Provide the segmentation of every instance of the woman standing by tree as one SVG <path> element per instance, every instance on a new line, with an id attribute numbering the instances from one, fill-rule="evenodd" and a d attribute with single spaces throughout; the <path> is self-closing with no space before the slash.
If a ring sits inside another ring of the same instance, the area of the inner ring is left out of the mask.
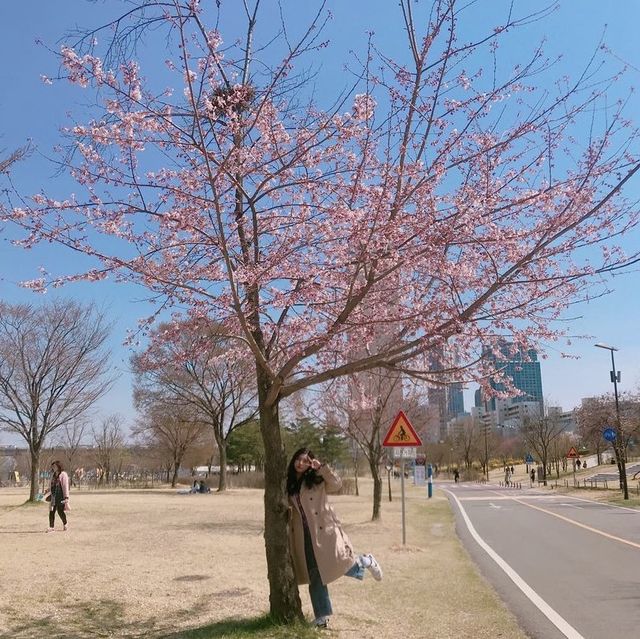
<path id="1" fill-rule="evenodd" d="M 47 532 L 53 532 L 55 524 L 55 514 L 57 512 L 63 524 L 63 530 L 67 531 L 68 527 L 66 513 L 69 509 L 69 478 L 60 461 L 57 460 L 51 463 L 52 473 L 50 488 L 50 492 L 49 527 Z"/>
<path id="2" fill-rule="evenodd" d="M 320 462 L 308 448 L 302 448 L 295 452 L 288 466 L 287 487 L 292 516 L 289 527 L 289 540 L 297 584 L 308 583 L 310 596 L 315 618 L 314 626 L 327 627 L 332 610 L 327 584 L 344 575 L 362 580 L 367 568 L 378 582 L 383 578 L 382 570 L 372 554 L 356 556 L 350 541 L 325 496 L 329 493 L 336 493 L 341 487 L 341 480 L 327 465 Z"/>

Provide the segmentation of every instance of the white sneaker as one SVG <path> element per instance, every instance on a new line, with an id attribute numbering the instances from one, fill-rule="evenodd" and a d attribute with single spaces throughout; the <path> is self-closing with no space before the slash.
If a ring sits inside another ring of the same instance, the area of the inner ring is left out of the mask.
<path id="1" fill-rule="evenodd" d="M 55 531 L 55 529 L 51 527 L 46 530 L 46 533 L 51 533 Z"/>
<path id="2" fill-rule="evenodd" d="M 63 526 L 63 530 L 66 531 L 68 530 L 68 524 L 64 524 Z"/>
<path id="3" fill-rule="evenodd" d="M 319 617 L 314 620 L 313 625 L 317 628 L 322 629 L 326 629 L 328 626 L 328 617 L 324 616 L 326 617 Z"/>
<path id="4" fill-rule="evenodd" d="M 383 573 L 382 569 L 372 554 L 368 554 L 364 556 L 369 559 L 369 565 L 365 567 L 369 570 L 373 577 L 377 581 L 381 581 L 383 577 Z"/>

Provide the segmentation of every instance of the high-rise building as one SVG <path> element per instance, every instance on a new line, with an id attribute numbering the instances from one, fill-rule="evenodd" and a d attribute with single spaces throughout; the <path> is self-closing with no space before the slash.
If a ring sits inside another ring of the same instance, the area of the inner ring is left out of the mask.
<path id="1" fill-rule="evenodd" d="M 441 440 L 445 439 L 447 435 L 447 425 L 450 420 L 464 414 L 464 400 L 462 384 L 458 382 L 447 382 L 446 378 L 443 374 L 442 381 L 442 385 L 429 387 L 427 394 L 428 403 L 438 422 L 439 434 L 438 438 Z M 441 349 L 432 353 L 430 357 L 430 370 L 434 372 L 442 371 L 446 368 L 451 367 L 446 363 L 447 357 L 445 349 Z"/>
<path id="2" fill-rule="evenodd" d="M 474 395 L 474 406 L 478 408 L 482 407 L 483 405 L 483 399 L 482 392 L 481 388 L 479 388 L 475 390 Z"/>
<path id="3" fill-rule="evenodd" d="M 514 348 L 512 343 L 501 341 L 498 346 L 499 356 L 489 347 L 485 347 L 483 355 L 501 373 L 512 380 L 512 385 L 522 393 L 510 399 L 512 403 L 527 402 L 538 402 L 542 412 L 543 402 L 543 396 L 541 370 L 536 351 L 531 349 L 524 353 Z M 491 380 L 490 384 L 495 390 L 502 391 L 507 390 L 503 383 Z M 489 410 L 496 410 L 496 402 L 494 398 L 489 401 Z"/>
<path id="4" fill-rule="evenodd" d="M 464 414 L 464 400 L 462 384 L 459 382 L 455 382 L 447 385 L 448 395 L 448 417 L 457 417 L 460 415 Z"/>

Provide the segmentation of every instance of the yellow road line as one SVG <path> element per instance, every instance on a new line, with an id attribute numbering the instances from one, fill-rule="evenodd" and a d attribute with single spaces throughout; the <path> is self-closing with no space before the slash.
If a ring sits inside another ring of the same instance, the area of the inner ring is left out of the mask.
<path id="1" fill-rule="evenodd" d="M 601 530 L 579 522 L 565 516 L 535 505 L 527 503 L 520 499 L 511 496 L 510 499 L 523 505 L 550 515 L 569 523 L 609 539 L 640 549 L 640 544 L 611 534 Z"/>

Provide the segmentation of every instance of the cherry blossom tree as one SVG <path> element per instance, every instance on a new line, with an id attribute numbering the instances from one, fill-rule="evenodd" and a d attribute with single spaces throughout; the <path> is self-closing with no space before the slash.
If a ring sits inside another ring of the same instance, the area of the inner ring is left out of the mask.
<path id="1" fill-rule="evenodd" d="M 0 173 L 6 173 L 12 165 L 26 158 L 31 153 L 32 149 L 30 144 L 28 144 L 7 153 L 5 150 L 0 150 Z"/>
<path id="2" fill-rule="evenodd" d="M 382 468 L 386 458 L 386 452 L 382 445 L 384 437 L 395 416 L 402 405 L 403 393 L 401 376 L 377 369 L 371 371 L 350 375 L 346 379 L 340 394 L 335 383 L 330 386 L 328 391 L 333 409 L 329 414 L 334 414 L 337 409 L 342 415 L 343 431 L 354 441 L 366 458 L 373 481 L 372 521 L 378 520 L 381 516 L 382 486 Z"/>
<path id="3" fill-rule="evenodd" d="M 55 282 L 113 277 L 140 283 L 165 304 L 188 309 L 191 316 L 221 323 L 255 362 L 260 424 L 265 451 L 265 540 L 272 616 L 285 622 L 302 616 L 287 544 L 286 461 L 279 422 L 280 401 L 303 389 L 339 377 L 378 368 L 429 380 L 428 354 L 445 346 L 455 354 L 460 382 L 491 374 L 479 356 L 483 342 L 500 334 L 524 350 L 563 335 L 554 323 L 574 303 L 591 295 L 603 274 L 634 261 L 615 247 L 614 239 L 637 224 L 637 215 L 622 195 L 623 187 L 639 169 L 636 132 L 623 117 L 624 102 L 606 103 L 605 94 L 621 78 L 599 64 L 600 51 L 577 78 L 555 77 L 554 61 L 535 45 L 529 58 L 512 62 L 500 59 L 500 40 L 538 17 L 508 12 L 503 22 L 473 40 L 460 35 L 467 4 L 456 0 L 400 1 L 397 21 L 386 28 L 406 37 L 406 48 L 391 57 L 369 36 L 349 70 L 353 84 L 332 98 L 313 92 L 313 76 L 304 60 L 319 60 L 327 44 L 322 28 L 328 18 L 321 1 L 308 29 L 295 40 L 284 15 L 275 32 L 258 29 L 263 11 L 273 10 L 274 2 L 234 3 L 240 13 L 230 24 L 245 23 L 241 34 L 226 29 L 227 3 L 207 4 L 206 10 L 195 0 L 143 1 L 104 29 L 112 37 L 104 58 L 92 38 L 61 47 L 62 77 L 96 96 L 96 118 L 66 127 L 67 147 L 59 162 L 79 184 L 67 198 L 43 191 L 29 198 L 11 194 L 3 216 L 26 231 L 17 243 L 28 248 L 40 242 L 57 242 L 96 259 L 95 267 L 82 273 L 43 275 L 27 285 L 40 290 Z M 168 70 L 158 85 L 146 80 L 139 63 L 114 55 L 114 42 L 125 45 L 142 35 L 163 34 Z M 375 340 L 382 328 L 388 339 Z"/>
<path id="4" fill-rule="evenodd" d="M 400 375 L 384 369 L 375 369 L 350 375 L 333 382 L 324 388 L 319 400 L 319 412 L 323 414 L 325 422 L 339 429 L 351 440 L 366 459 L 373 482 L 372 509 L 372 521 L 381 519 L 381 509 L 383 482 L 382 469 L 393 452 L 383 447 L 384 438 L 400 409 L 404 411 L 421 438 L 425 439 L 427 418 L 426 399 L 418 385 L 410 383 Z"/>

